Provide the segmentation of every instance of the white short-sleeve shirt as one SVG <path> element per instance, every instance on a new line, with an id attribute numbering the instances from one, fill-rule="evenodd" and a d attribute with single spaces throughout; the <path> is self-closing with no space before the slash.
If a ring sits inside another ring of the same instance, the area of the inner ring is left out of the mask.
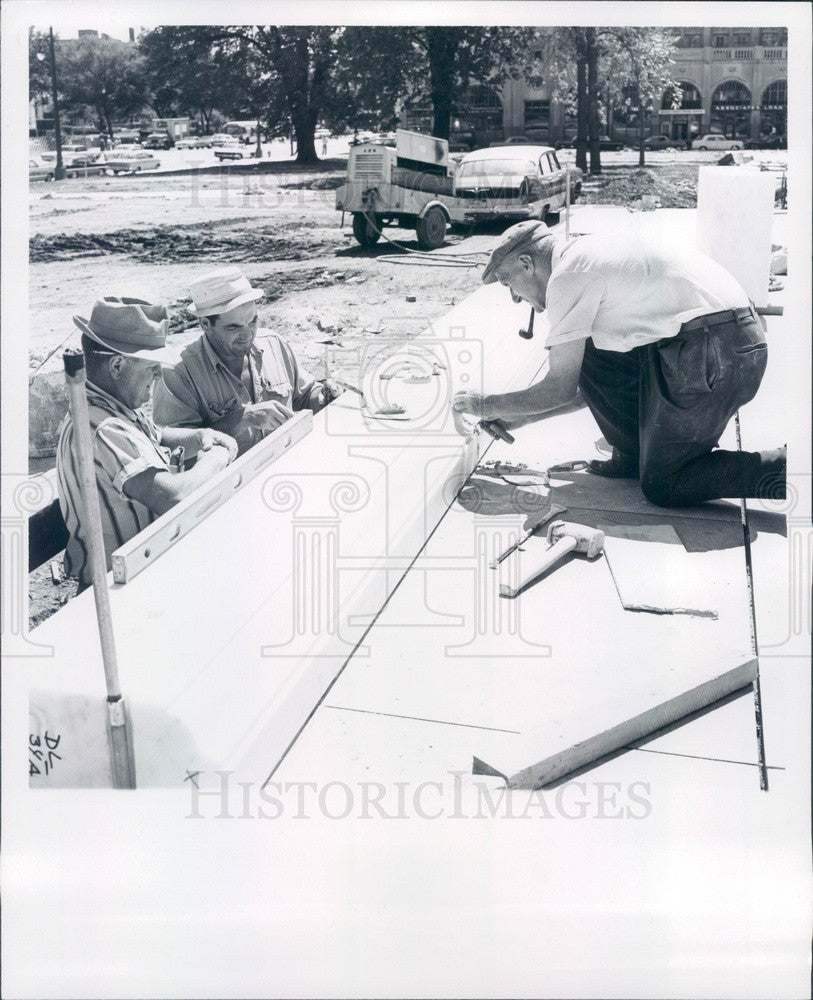
<path id="1" fill-rule="evenodd" d="M 733 276 L 719 264 L 690 247 L 674 247 L 634 238 L 587 235 L 555 248 L 546 298 L 550 332 L 546 343 L 548 347 L 590 337 L 598 349 L 623 352 L 676 335 L 683 324 L 697 317 L 725 310 L 749 307 L 749 297 Z"/>

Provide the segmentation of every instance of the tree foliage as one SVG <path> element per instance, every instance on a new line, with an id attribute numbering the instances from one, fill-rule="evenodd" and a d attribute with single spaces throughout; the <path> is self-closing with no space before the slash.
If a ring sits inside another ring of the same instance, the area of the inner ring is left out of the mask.
<path id="1" fill-rule="evenodd" d="M 145 59 L 150 87 L 150 103 L 159 117 L 186 115 L 197 118 L 203 131 L 210 132 L 215 112 L 219 111 L 227 117 L 247 118 L 265 114 L 273 97 L 267 84 L 271 74 L 263 70 L 249 44 L 217 26 L 164 26 L 142 34 L 138 42 Z"/>
<path id="2" fill-rule="evenodd" d="M 416 102 L 427 101 L 432 105 L 433 135 L 449 139 L 452 116 L 464 92 L 473 81 L 497 87 L 509 77 L 520 77 L 529 56 L 528 44 L 534 33 L 532 29 L 505 27 L 426 26 L 422 27 L 354 27 L 345 29 L 338 45 L 337 89 L 347 110 L 354 114 L 375 111 L 385 121 L 394 116 L 397 103 L 403 99 Z"/>
<path id="3" fill-rule="evenodd" d="M 68 111 L 88 107 L 95 112 L 100 129 L 112 138 L 113 122 L 141 111 L 147 97 L 147 82 L 143 58 L 135 46 L 109 38 L 83 37 L 77 40 L 61 41 L 57 52 L 59 87 Z"/>
<path id="4" fill-rule="evenodd" d="M 395 123 L 398 105 L 405 100 L 432 104 L 434 135 L 448 139 L 452 119 L 472 82 L 497 88 L 508 79 L 523 77 L 534 86 L 548 85 L 552 95 L 577 117 L 577 164 L 594 173 L 600 172 L 599 140 L 616 107 L 629 106 L 632 92 L 641 123 L 671 85 L 679 98 L 679 87 L 670 75 L 675 41 L 666 29 L 582 26 L 548 28 L 436 26 L 207 26 L 164 26 L 141 34 L 138 47 L 110 39 L 88 38 L 59 43 L 60 89 L 69 108 L 92 107 L 104 131 L 111 132 L 113 121 L 140 111 L 147 99 L 158 116 L 195 115 L 207 132 L 215 115 L 261 119 L 272 132 L 294 131 L 298 163 L 317 162 L 313 131 L 321 120 L 336 129 L 356 126 L 372 117 L 383 127 Z M 36 51 L 47 53 L 48 37 L 32 32 L 29 39 L 31 94 L 45 94 L 50 84 L 47 60 L 36 60 Z"/>
<path id="5" fill-rule="evenodd" d="M 635 27 L 607 29 L 608 37 L 614 46 L 622 65 L 626 64 L 622 76 L 628 87 L 634 91 L 634 98 L 625 98 L 629 107 L 635 101 L 639 126 L 639 166 L 645 165 L 645 117 L 659 108 L 664 92 L 671 91 L 674 106 L 679 106 L 682 95 L 679 82 L 674 79 L 673 70 L 677 36 L 667 29 Z"/>
<path id="6" fill-rule="evenodd" d="M 272 102 L 267 108 L 266 118 L 272 126 L 289 117 L 297 143 L 297 162 L 304 164 L 317 162 L 314 134 L 320 113 L 327 101 L 336 54 L 336 45 L 341 29 L 328 26 L 307 26 L 281 27 L 272 25 L 230 28 L 225 32 L 232 40 L 244 45 L 256 56 L 258 70 L 265 74 L 264 99 Z"/>
<path id="7" fill-rule="evenodd" d="M 51 88 L 49 45 L 50 41 L 48 33 L 31 28 L 29 32 L 29 98 L 40 100 L 44 98 L 50 98 Z"/>
<path id="8" fill-rule="evenodd" d="M 558 27 L 539 30 L 538 45 L 543 51 L 542 68 L 528 78 L 539 86 L 543 78 L 551 85 L 552 93 L 577 119 L 577 165 L 587 170 L 587 154 L 589 149 L 591 173 L 601 173 L 599 141 L 602 128 L 609 125 L 613 107 L 632 107 L 629 94 L 635 89 L 642 165 L 645 115 L 658 107 L 663 92 L 671 86 L 679 96 L 679 87 L 672 77 L 673 56 L 676 42 L 675 36 L 666 29 L 647 27 Z"/>

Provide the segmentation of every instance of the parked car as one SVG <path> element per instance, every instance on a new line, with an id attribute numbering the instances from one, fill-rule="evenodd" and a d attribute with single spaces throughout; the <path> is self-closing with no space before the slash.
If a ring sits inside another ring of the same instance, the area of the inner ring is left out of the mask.
<path id="1" fill-rule="evenodd" d="M 503 143 L 490 143 L 490 146 L 521 144 L 539 144 L 534 140 L 522 135 L 516 135 L 507 138 Z"/>
<path id="2" fill-rule="evenodd" d="M 209 137 L 210 145 L 215 148 L 224 146 L 225 145 L 234 142 L 234 137 L 224 133 L 217 133 Z"/>
<path id="3" fill-rule="evenodd" d="M 102 174 L 106 172 L 107 168 L 107 162 L 101 158 L 101 153 L 88 151 L 87 153 L 74 155 L 65 166 L 66 173 L 66 177 L 73 178 L 80 176 L 88 176 Z"/>
<path id="4" fill-rule="evenodd" d="M 91 152 L 86 145 L 67 144 L 62 146 L 63 164 L 72 161 L 76 155 L 87 152 Z M 51 163 L 55 163 L 57 158 L 57 154 L 55 150 L 50 150 L 42 153 L 41 158 L 44 162 Z M 94 152 L 100 153 L 99 148 Z"/>
<path id="5" fill-rule="evenodd" d="M 232 160 L 237 159 L 242 159 L 250 156 L 250 151 L 237 140 L 232 139 L 228 144 L 224 144 L 215 149 L 214 154 L 216 158 L 220 161 L 228 159 Z"/>
<path id="6" fill-rule="evenodd" d="M 50 182 L 54 180 L 54 168 L 50 164 L 40 162 L 35 159 L 29 159 L 29 181 L 41 180 Z"/>
<path id="7" fill-rule="evenodd" d="M 606 136 L 601 136 L 599 139 L 599 151 L 619 151 L 625 148 L 625 143 L 617 140 L 612 140 Z M 577 140 L 573 137 L 562 143 L 559 148 L 575 148 Z"/>
<path id="8" fill-rule="evenodd" d="M 618 151 L 622 150 L 626 147 L 626 143 L 622 141 L 613 140 L 606 136 L 601 136 L 599 139 L 599 147 L 600 151 Z"/>
<path id="9" fill-rule="evenodd" d="M 209 148 L 211 145 L 211 137 L 201 136 L 188 136 L 176 141 L 175 148 L 180 149 L 192 149 Z"/>
<path id="10" fill-rule="evenodd" d="M 454 175 L 454 195 L 466 201 L 465 216 L 471 221 L 494 218 L 520 219 L 533 218 L 544 219 L 550 214 L 556 213 L 565 205 L 567 173 L 560 165 L 555 152 L 551 147 L 542 145 L 513 144 L 476 150 L 462 157 Z M 575 201 L 581 192 L 582 170 L 572 167 L 570 171 L 571 201 Z"/>
<path id="11" fill-rule="evenodd" d="M 115 174 L 157 169 L 160 165 L 160 161 L 147 150 L 136 150 L 131 152 L 112 151 L 106 155 L 106 164 L 108 171 Z"/>
<path id="12" fill-rule="evenodd" d="M 685 140 L 673 139 L 665 135 L 654 135 L 645 139 L 644 144 L 645 149 L 650 150 L 664 150 L 668 149 L 685 150 L 687 147 Z"/>
<path id="13" fill-rule="evenodd" d="M 748 140 L 745 144 L 745 148 L 750 149 L 787 149 L 787 141 L 785 136 L 774 135 L 761 138 L 754 140 Z"/>
<path id="14" fill-rule="evenodd" d="M 144 149 L 169 149 L 174 145 L 174 141 L 168 133 L 163 133 L 159 132 L 149 134 L 144 140 L 142 144 Z"/>
<path id="15" fill-rule="evenodd" d="M 741 150 L 745 147 L 743 140 L 730 139 L 720 134 L 707 134 L 693 141 L 692 145 L 692 149 L 701 151 L 714 150 Z"/>

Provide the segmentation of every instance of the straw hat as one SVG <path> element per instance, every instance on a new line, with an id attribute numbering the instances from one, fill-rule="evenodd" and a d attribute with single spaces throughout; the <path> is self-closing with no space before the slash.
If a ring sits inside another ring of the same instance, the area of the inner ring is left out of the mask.
<path id="1" fill-rule="evenodd" d="M 204 275 L 189 285 L 193 303 L 187 307 L 189 312 L 198 317 L 223 314 L 247 302 L 259 299 L 265 294 L 263 290 L 254 288 L 238 267 L 230 266 Z"/>

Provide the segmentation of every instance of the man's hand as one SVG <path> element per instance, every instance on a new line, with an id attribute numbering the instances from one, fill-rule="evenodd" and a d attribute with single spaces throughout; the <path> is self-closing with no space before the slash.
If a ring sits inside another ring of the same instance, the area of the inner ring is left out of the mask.
<path id="1" fill-rule="evenodd" d="M 209 449 L 205 449 L 205 455 L 201 454 L 195 467 L 202 463 L 207 463 L 211 462 L 212 466 L 215 471 L 221 471 L 229 465 L 237 455 L 237 443 L 234 441 L 234 454 L 231 449 L 218 439 Z"/>
<path id="2" fill-rule="evenodd" d="M 261 403 L 246 406 L 243 413 L 241 423 L 261 431 L 263 437 L 293 417 L 293 410 L 276 400 L 272 400 Z"/>
<path id="3" fill-rule="evenodd" d="M 456 393 L 452 401 L 452 407 L 454 411 L 469 414 L 480 420 L 484 419 L 488 420 L 496 418 L 497 414 L 490 412 L 490 408 L 486 406 L 486 397 L 478 393 L 463 390 Z"/>
<path id="4" fill-rule="evenodd" d="M 339 386 L 330 379 L 326 379 L 319 394 L 319 402 L 320 408 L 325 406 L 340 396 L 343 391 Z"/>
<path id="5" fill-rule="evenodd" d="M 293 410 L 277 401 L 268 401 L 261 403 L 248 405 L 243 410 L 228 417 L 219 423 L 219 427 L 235 438 L 241 455 L 287 421 L 293 417 Z"/>
<path id="6" fill-rule="evenodd" d="M 236 440 L 228 434 L 209 428 L 202 428 L 197 431 L 199 443 L 199 451 L 208 451 L 215 446 L 221 446 L 227 450 L 229 455 L 229 462 L 233 461 L 238 456 L 238 446 Z"/>

